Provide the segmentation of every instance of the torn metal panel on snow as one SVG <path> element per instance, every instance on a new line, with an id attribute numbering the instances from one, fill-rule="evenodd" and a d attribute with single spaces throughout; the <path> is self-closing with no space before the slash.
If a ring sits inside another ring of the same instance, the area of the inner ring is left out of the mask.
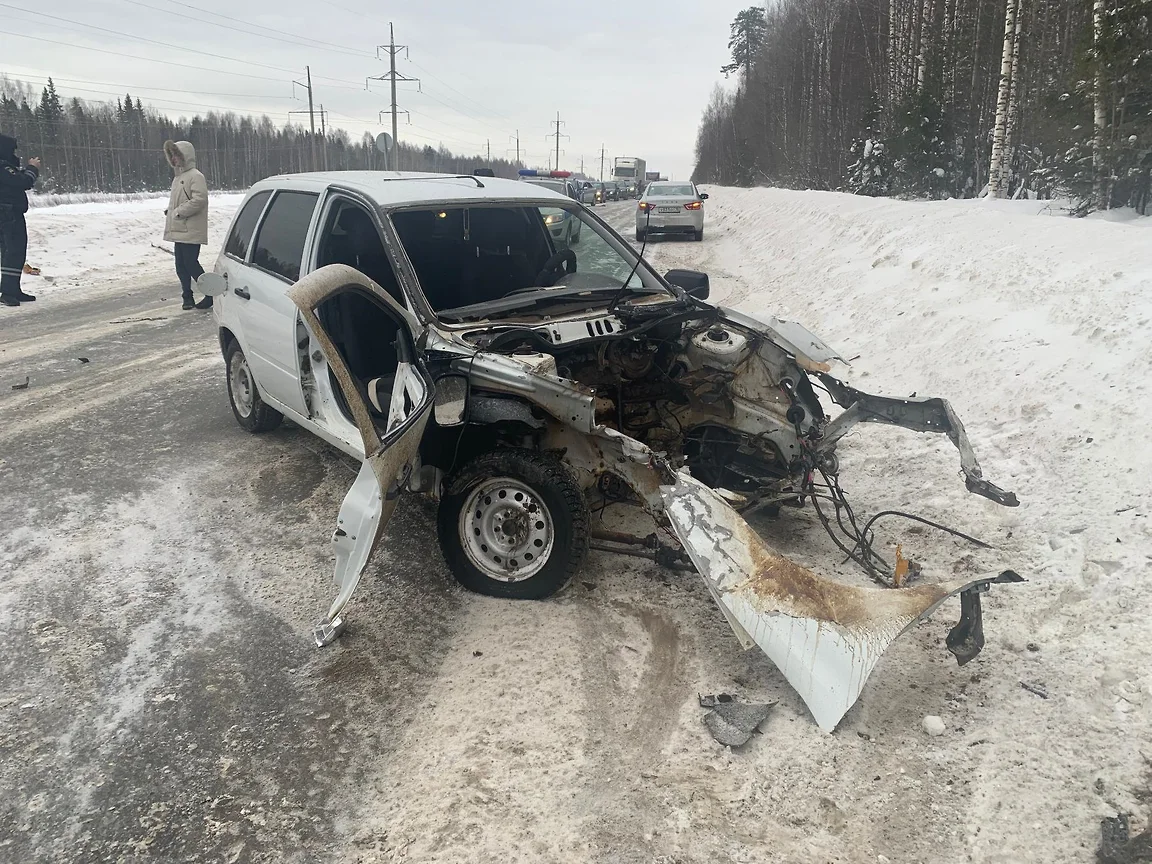
<path id="1" fill-rule="evenodd" d="M 913 587 L 896 591 L 851 586 L 824 578 L 775 552 L 713 490 L 683 475 L 677 485 L 664 488 L 665 511 L 677 535 L 727 616 L 767 654 L 802 698 L 820 727 L 830 733 L 858 698 L 872 670 L 890 643 L 919 619 L 926 617 L 947 597 L 1004 577 L 994 576 Z"/>

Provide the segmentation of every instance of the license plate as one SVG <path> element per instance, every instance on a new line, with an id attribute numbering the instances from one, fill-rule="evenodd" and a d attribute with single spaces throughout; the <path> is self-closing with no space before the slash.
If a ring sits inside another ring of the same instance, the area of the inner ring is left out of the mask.
<path id="1" fill-rule="evenodd" d="M 680 208 L 678 207 L 658 207 L 656 212 L 663 213 L 675 213 L 679 212 Z"/>

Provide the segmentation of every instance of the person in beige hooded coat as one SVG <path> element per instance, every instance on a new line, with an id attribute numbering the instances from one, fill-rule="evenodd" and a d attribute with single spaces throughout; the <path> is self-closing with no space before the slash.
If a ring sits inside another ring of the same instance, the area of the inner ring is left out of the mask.
<path id="1" fill-rule="evenodd" d="M 165 211 L 166 219 L 164 240 L 174 243 L 175 268 L 182 288 L 183 310 L 211 308 L 212 298 L 207 296 L 194 306 L 192 284 L 205 271 L 198 261 L 201 246 L 207 243 L 208 221 L 208 188 L 203 174 L 196 167 L 196 158 L 194 146 L 188 141 L 174 142 L 170 140 L 164 143 L 164 153 L 174 172 L 168 207 Z"/>

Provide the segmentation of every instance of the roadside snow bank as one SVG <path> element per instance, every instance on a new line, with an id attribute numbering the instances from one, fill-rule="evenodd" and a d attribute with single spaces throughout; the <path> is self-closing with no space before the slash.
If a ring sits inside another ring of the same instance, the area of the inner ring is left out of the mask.
<path id="1" fill-rule="evenodd" d="M 709 271 L 718 302 L 801 321 L 854 360 L 841 376 L 873 393 L 948 397 L 963 420 L 987 478 L 1019 494 L 1021 507 L 1008 510 L 966 493 L 956 474 L 956 452 L 945 439 L 879 427 L 860 427 L 842 445 L 843 482 L 864 514 L 891 506 L 920 512 L 986 539 L 998 548 L 971 554 L 981 565 L 1012 566 L 1030 581 L 993 591 L 985 605 L 987 646 L 983 658 L 962 671 L 933 664 L 932 672 L 965 682 L 977 666 L 979 682 L 945 704 L 920 706 L 966 732 L 932 739 L 933 763 L 953 763 L 967 788 L 954 824 L 958 843 L 935 860 L 955 860 L 962 849 L 975 860 L 1082 861 L 1095 846 L 1100 815 L 1130 808 L 1147 820 L 1145 746 L 1152 737 L 1152 616 L 1148 615 L 1152 542 L 1152 449 L 1149 445 L 1152 305 L 1152 249 L 1145 219 L 1123 222 L 1038 216 L 1038 202 L 896 202 L 829 193 L 711 188 L 704 244 L 660 243 L 651 252 L 659 267 L 686 266 Z M 878 533 L 898 537 L 924 561 L 929 575 L 967 566 L 961 551 L 923 534 L 908 536 L 895 522 Z M 875 681 L 895 672 L 889 659 L 862 695 L 863 712 L 875 711 Z M 1031 694 L 1020 682 L 1047 687 L 1047 700 Z"/>
<path id="2" fill-rule="evenodd" d="M 108 287 L 112 283 L 152 276 L 171 279 L 176 284 L 172 256 L 156 246 L 172 246 L 162 242 L 167 194 L 162 197 L 138 198 L 70 203 L 32 209 L 27 216 L 29 235 L 28 262 L 42 270 L 42 277 L 24 277 L 24 288 L 32 293 L 50 295 L 64 289 Z M 210 269 L 235 210 L 243 199 L 243 193 L 223 193 L 211 195 L 209 214 L 209 245 L 200 253 L 201 264 Z"/>

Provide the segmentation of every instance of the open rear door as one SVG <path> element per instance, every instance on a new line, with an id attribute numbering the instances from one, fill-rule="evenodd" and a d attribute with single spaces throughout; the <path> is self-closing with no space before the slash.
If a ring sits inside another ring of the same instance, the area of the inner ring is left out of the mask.
<path id="1" fill-rule="evenodd" d="M 414 345 L 420 324 L 367 276 L 345 265 L 328 265 L 302 278 L 288 293 L 300 311 L 302 321 L 324 355 L 362 437 L 365 459 L 358 475 L 342 504 L 333 538 L 336 559 L 334 579 L 338 592 L 324 619 L 313 630 L 318 647 L 332 643 L 344 629 L 342 614 L 377 543 L 418 458 L 418 449 L 433 403 L 434 384 Z M 378 376 L 368 381 L 356 379 L 337 344 L 320 320 L 317 307 L 347 291 L 370 299 L 397 324 L 397 364 L 395 370 L 377 370 Z"/>

